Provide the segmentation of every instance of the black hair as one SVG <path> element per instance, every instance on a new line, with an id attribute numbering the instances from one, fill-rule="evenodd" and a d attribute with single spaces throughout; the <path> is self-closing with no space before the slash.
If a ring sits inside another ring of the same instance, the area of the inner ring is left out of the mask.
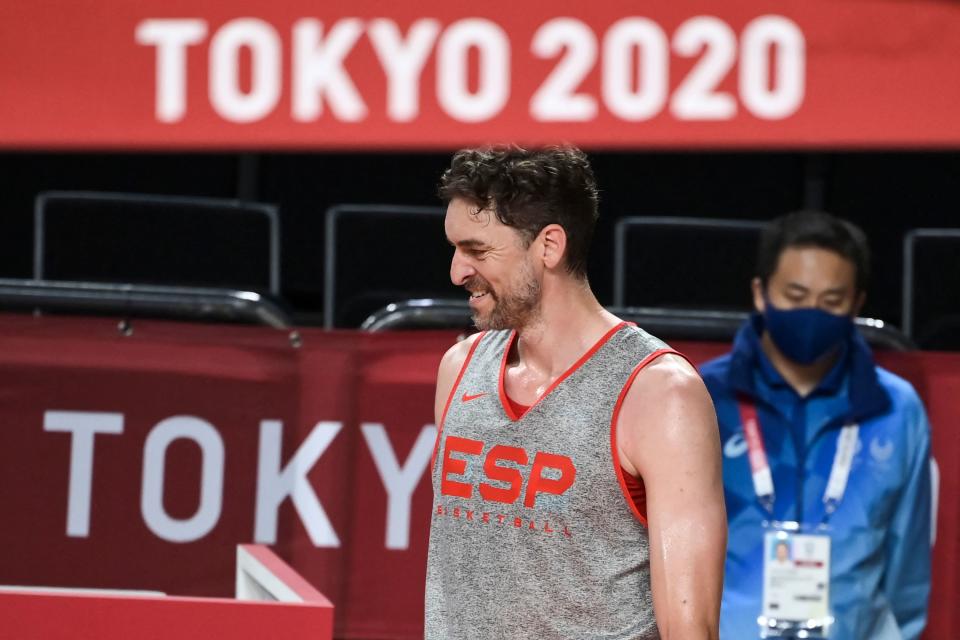
<path id="1" fill-rule="evenodd" d="M 856 272 L 855 283 L 857 292 L 864 292 L 868 286 L 870 274 L 870 250 L 865 234 L 859 227 L 850 222 L 821 211 L 800 211 L 779 217 L 771 221 L 761 232 L 757 257 L 756 272 L 764 288 L 777 268 L 782 254 L 786 249 L 812 247 L 832 251 L 853 263 Z"/>

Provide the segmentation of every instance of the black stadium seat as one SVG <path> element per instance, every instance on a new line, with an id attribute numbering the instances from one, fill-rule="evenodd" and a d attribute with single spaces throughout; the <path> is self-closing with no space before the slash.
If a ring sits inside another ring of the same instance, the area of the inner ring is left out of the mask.
<path id="1" fill-rule="evenodd" d="M 196 287 L 213 287 L 255 291 L 278 296 L 280 287 L 279 222 L 276 206 L 234 200 L 95 192 L 44 192 L 37 197 L 35 205 L 35 232 L 34 279 L 42 280 L 101 282 Z"/>
<path id="2" fill-rule="evenodd" d="M 617 221 L 614 234 L 614 304 L 619 307 L 632 306 L 743 311 L 752 309 L 749 284 L 754 275 L 758 239 L 763 223 L 756 221 L 674 217 L 626 217 Z"/>
<path id="3" fill-rule="evenodd" d="M 339 327 L 358 327 L 373 312 L 396 300 L 424 297 L 463 297 L 462 291 L 450 284 L 449 271 L 452 248 L 446 243 L 443 226 L 444 209 L 439 207 L 411 207 L 392 205 L 337 205 L 326 212 L 324 295 L 324 326 L 328 328 Z"/>
<path id="4" fill-rule="evenodd" d="M 923 228 L 910 231 L 904 237 L 903 312 L 904 331 L 924 349 L 949 350 L 960 350 L 960 242 L 960 228 L 944 229 Z"/>

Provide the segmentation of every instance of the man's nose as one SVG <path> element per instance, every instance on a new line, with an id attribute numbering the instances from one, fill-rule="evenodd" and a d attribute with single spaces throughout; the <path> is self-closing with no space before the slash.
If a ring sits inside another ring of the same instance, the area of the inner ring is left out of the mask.
<path id="1" fill-rule="evenodd" d="M 468 260 L 461 256 L 459 249 L 455 252 L 451 261 L 450 274 L 451 281 L 454 285 L 461 286 L 466 282 L 466 280 L 476 273 L 474 269 Z"/>

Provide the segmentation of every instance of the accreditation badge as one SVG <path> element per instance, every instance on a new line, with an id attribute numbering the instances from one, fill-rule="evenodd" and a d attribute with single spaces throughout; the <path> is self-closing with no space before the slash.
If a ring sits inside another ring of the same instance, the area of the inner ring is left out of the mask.
<path id="1" fill-rule="evenodd" d="M 764 536 L 764 558 L 762 615 L 758 617 L 762 637 L 827 638 L 833 618 L 830 614 L 830 560 L 831 540 L 824 527 L 819 527 L 813 532 L 804 532 L 796 522 L 770 524 Z"/>

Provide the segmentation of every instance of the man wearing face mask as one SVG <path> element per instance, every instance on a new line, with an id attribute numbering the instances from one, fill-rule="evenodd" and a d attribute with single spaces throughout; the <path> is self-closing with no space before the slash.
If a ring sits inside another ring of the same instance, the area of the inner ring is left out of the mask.
<path id="1" fill-rule="evenodd" d="M 870 350 L 853 323 L 865 300 L 869 256 L 865 236 L 856 226 L 821 212 L 799 212 L 773 220 L 761 234 L 756 277 L 751 284 L 756 312 L 738 333 L 731 352 L 703 366 L 701 371 L 716 406 L 723 450 L 723 473 L 729 535 L 721 618 L 721 639 L 738 640 L 761 637 L 827 637 L 831 640 L 886 640 L 919 638 L 925 624 L 930 581 L 931 512 L 930 429 L 922 402 L 908 382 L 875 365 Z M 788 540 L 797 554 L 789 567 L 774 565 L 776 545 Z M 790 611 L 812 611 L 822 603 L 825 625 L 812 624 L 801 636 L 798 631 L 810 622 Z"/>

